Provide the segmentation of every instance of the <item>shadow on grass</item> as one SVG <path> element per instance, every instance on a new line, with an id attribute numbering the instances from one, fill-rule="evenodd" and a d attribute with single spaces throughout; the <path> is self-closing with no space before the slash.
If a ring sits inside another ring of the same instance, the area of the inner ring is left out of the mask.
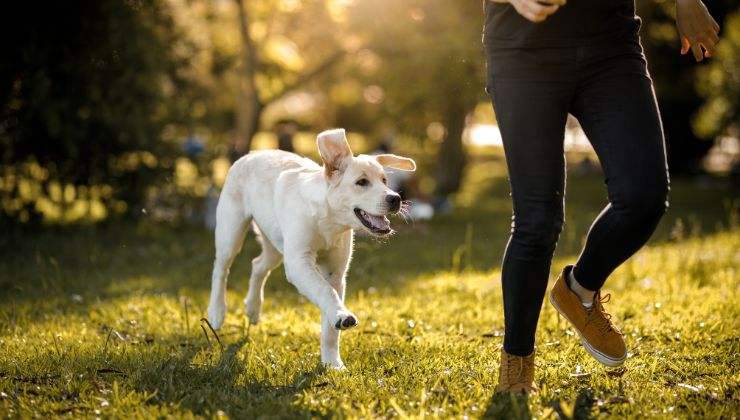
<path id="1" fill-rule="evenodd" d="M 595 401 L 592 388 L 587 387 L 579 389 L 575 402 L 571 403 L 563 400 L 554 400 L 550 402 L 550 406 L 560 418 L 582 420 L 594 418 L 593 409 Z"/>
<path id="2" fill-rule="evenodd" d="M 296 398 L 303 390 L 331 386 L 328 381 L 316 381 L 326 371 L 321 365 L 302 370 L 281 383 L 277 375 L 262 374 L 270 380 L 255 380 L 247 374 L 248 365 L 240 355 L 252 343 L 248 336 L 226 345 L 221 351 L 214 341 L 209 342 L 191 337 L 175 335 L 131 347 L 128 343 L 122 351 L 109 352 L 93 350 L 86 353 L 78 353 L 72 358 L 56 359 L 53 353 L 48 353 L 28 363 L 39 369 L 32 371 L 0 371 L 0 381 L 5 381 L 13 395 L 30 393 L 44 400 L 51 400 L 57 403 L 51 410 L 46 406 L 42 414 L 51 416 L 72 413 L 76 415 L 91 414 L 96 407 L 79 400 L 79 389 L 92 389 L 101 392 L 118 387 L 126 391 L 111 397 L 110 392 L 98 394 L 94 390 L 92 395 L 107 399 L 114 398 L 117 406 L 142 404 L 172 408 L 197 416 L 216 417 L 220 411 L 232 418 L 255 418 L 267 414 L 279 418 L 312 418 L 323 414 L 302 408 Z M 131 397 L 130 390 L 137 391 L 138 397 Z"/>
<path id="3" fill-rule="evenodd" d="M 489 401 L 488 406 L 483 416 L 484 419 L 490 419 L 523 420 L 532 418 L 529 408 L 528 396 L 524 394 L 512 393 L 495 393 Z M 553 400 L 548 404 L 560 419 L 571 419 L 582 420 L 594 418 L 592 410 L 595 402 L 593 391 L 589 388 L 580 388 L 574 404 L 564 400 Z"/>
<path id="4" fill-rule="evenodd" d="M 165 359 L 159 359 L 137 367 L 137 372 L 132 378 L 132 386 L 138 390 L 154 396 L 147 403 L 159 406 L 174 405 L 193 414 L 215 416 L 220 410 L 232 418 L 253 418 L 266 413 L 283 418 L 310 418 L 320 414 L 302 408 L 295 403 L 296 394 L 306 389 L 326 386 L 329 382 L 315 383 L 315 379 L 325 371 L 319 364 L 311 370 L 298 373 L 287 383 L 278 385 L 264 381 L 250 379 L 247 374 L 247 363 L 238 357 L 241 350 L 250 343 L 249 337 L 242 337 L 237 341 L 228 345 L 220 352 L 214 348 L 206 354 L 215 359 L 212 363 L 197 363 L 193 362 L 195 355 L 207 349 L 206 345 L 189 346 L 186 350 Z"/>
<path id="5" fill-rule="evenodd" d="M 483 416 L 484 419 L 519 420 L 529 419 L 532 417 L 529 409 L 528 396 L 525 394 L 502 392 L 493 394 L 489 401 L 488 406 Z"/>

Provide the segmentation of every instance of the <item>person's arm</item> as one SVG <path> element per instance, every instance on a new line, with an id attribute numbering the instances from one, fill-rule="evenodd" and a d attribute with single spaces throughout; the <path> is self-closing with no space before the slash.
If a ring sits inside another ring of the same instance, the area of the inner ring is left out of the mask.
<path id="1" fill-rule="evenodd" d="M 718 35 L 720 28 L 716 21 L 712 17 L 704 4 L 701 0 L 676 0 L 676 22 L 681 43 L 681 55 L 686 54 L 691 50 L 697 62 L 701 61 L 706 57 L 710 57 L 714 54 L 715 46 L 719 40 Z"/>
<path id="2" fill-rule="evenodd" d="M 520 15 L 529 20 L 536 23 L 541 22 L 554 13 L 562 6 L 566 4 L 566 0 L 490 0 L 496 3 L 509 3 Z"/>

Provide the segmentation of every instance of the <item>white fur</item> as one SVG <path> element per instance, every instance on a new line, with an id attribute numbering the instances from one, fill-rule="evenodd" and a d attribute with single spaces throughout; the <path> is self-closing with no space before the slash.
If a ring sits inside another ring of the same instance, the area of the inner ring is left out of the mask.
<path id="1" fill-rule="evenodd" d="M 378 235 L 364 226 L 355 213 L 355 207 L 378 216 L 389 214 L 388 195 L 395 195 L 384 183 L 383 165 L 409 171 L 416 169 L 413 160 L 391 155 L 353 157 L 343 128 L 320 133 L 316 140 L 324 166 L 291 153 L 275 150 L 253 152 L 239 159 L 230 169 L 218 203 L 215 236 L 216 253 L 212 278 L 212 287 L 208 313 L 209 322 L 216 330 L 223 324 L 226 308 L 226 286 L 229 269 L 241 247 L 250 222 L 254 224 L 263 252 L 253 260 L 248 293 L 244 301 L 250 322 L 257 323 L 260 317 L 265 281 L 271 271 L 283 261 L 288 281 L 321 310 L 321 362 L 338 370 L 344 367 L 339 351 L 339 329 L 352 328 L 358 320 L 344 305 L 345 276 L 352 255 L 353 229 L 363 229 Z M 370 183 L 365 186 L 356 185 L 359 178 L 367 179 Z"/>

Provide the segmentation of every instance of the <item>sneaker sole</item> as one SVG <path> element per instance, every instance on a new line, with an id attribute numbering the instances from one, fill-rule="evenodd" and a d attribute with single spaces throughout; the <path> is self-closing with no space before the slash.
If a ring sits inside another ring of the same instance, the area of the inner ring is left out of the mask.
<path id="1" fill-rule="evenodd" d="M 608 367 L 618 367 L 622 365 L 626 359 L 626 353 L 622 358 L 616 359 L 606 355 L 592 347 L 578 330 L 574 326 L 574 329 L 578 334 L 581 340 L 581 342 L 585 350 L 595 359 L 602 364 Z M 558 312 L 561 315 L 572 325 L 574 324 L 555 302 L 553 298 L 552 292 L 550 292 L 548 297 L 551 304 Z"/>

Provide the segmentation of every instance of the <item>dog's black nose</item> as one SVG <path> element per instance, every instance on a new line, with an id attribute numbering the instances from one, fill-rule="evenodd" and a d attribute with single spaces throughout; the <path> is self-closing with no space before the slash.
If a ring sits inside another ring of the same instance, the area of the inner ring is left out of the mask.
<path id="1" fill-rule="evenodd" d="M 390 194 L 386 196 L 386 203 L 387 201 L 389 207 L 389 211 L 394 212 L 396 212 L 400 210 L 401 201 L 401 197 L 397 194 Z"/>

